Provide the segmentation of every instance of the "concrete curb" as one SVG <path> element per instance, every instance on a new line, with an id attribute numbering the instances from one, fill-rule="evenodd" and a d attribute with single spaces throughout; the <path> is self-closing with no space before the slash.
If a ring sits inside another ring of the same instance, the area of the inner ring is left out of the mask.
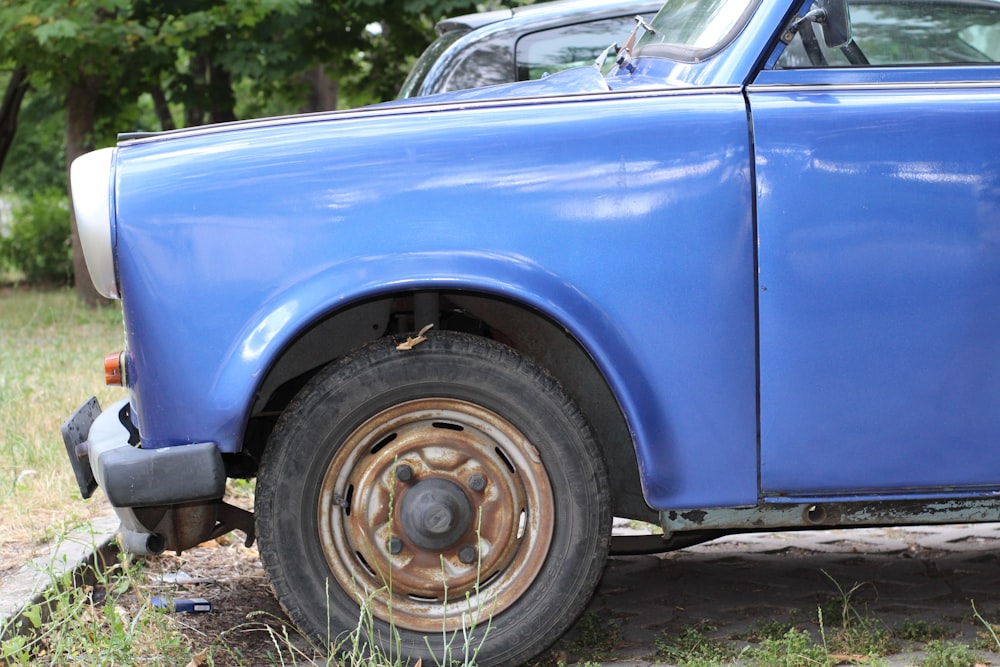
<path id="1" fill-rule="evenodd" d="M 42 601 L 47 590 L 59 579 L 70 574 L 75 580 L 86 581 L 89 569 L 102 570 L 117 559 L 118 547 L 115 537 L 120 523 L 115 514 L 94 519 L 90 524 L 69 532 L 47 553 L 28 562 L 0 585 L 0 640 L 27 630 L 23 613 L 29 606 Z"/>

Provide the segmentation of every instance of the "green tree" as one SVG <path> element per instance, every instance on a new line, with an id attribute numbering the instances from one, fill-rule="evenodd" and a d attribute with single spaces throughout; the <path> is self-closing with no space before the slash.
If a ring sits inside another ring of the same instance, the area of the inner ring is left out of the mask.
<path id="1" fill-rule="evenodd" d="M 17 127 L 19 112 L 28 88 L 28 82 L 27 69 L 23 66 L 17 66 L 9 75 L 5 88 L 5 93 L 0 104 L 0 165 L 4 161 L 9 150 Z"/>
<path id="2" fill-rule="evenodd" d="M 12 64 L 15 72 L 24 71 L 30 85 L 61 92 L 65 109 L 65 164 L 92 148 L 97 117 L 99 94 L 104 81 L 116 81 L 127 61 L 126 54 L 144 38 L 140 26 L 121 18 L 128 3 L 115 0 L 76 0 L 64 3 L 53 3 L 40 0 L 3 0 L 0 9 L 0 62 Z M 84 275 L 85 270 L 74 217 L 70 214 L 75 275 Z M 96 303 L 100 298 L 88 280 L 79 280 L 75 284 L 86 303 Z M 8 115 L 16 115 L 15 110 L 7 110 Z"/>
<path id="3" fill-rule="evenodd" d="M 0 83 L 5 92 L 0 109 L 0 171 L 9 187 L 30 191 L 52 185 L 52 168 L 24 168 L 41 155 L 47 162 L 62 145 L 62 170 L 84 152 L 113 142 L 119 130 L 162 130 L 253 116 L 324 110 L 393 98 L 414 59 L 433 38 L 433 24 L 443 16 L 495 8 L 496 0 L 484 3 L 461 0 L 68 0 L 0 0 Z M 85 271 L 75 221 L 71 219 L 75 276 Z M 64 132 L 24 135 L 20 114 L 30 117 L 32 129 L 62 125 Z M 95 303 L 99 298 L 88 280 L 77 280 L 77 289 L 86 302 Z M 17 162 L 16 177 L 4 172 L 7 159 Z"/>

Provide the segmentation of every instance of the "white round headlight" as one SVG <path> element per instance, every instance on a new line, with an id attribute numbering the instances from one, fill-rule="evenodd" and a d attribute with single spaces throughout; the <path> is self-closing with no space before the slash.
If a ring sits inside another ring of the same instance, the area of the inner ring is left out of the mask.
<path id="1" fill-rule="evenodd" d="M 72 161 L 70 174 L 72 199 L 81 243 L 88 271 L 96 289 L 103 295 L 110 298 L 119 298 L 114 264 L 112 230 L 113 226 L 112 208 L 114 195 L 112 184 L 114 159 L 116 148 L 110 147 L 88 153 Z"/>

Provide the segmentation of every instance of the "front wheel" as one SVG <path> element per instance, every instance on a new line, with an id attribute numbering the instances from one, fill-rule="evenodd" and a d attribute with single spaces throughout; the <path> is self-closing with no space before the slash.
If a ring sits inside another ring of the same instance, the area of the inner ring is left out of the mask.
<path id="1" fill-rule="evenodd" d="M 609 543 L 611 514 L 607 473 L 590 430 L 577 407 L 552 378 L 508 347 L 470 335 L 442 332 L 403 352 L 388 341 L 377 342 L 325 369 L 300 392 L 276 426 L 263 461 L 257 486 L 256 509 L 261 556 L 281 603 L 301 630 L 334 646 L 358 625 L 362 607 L 368 632 L 361 639 L 392 657 L 430 660 L 432 665 L 472 659 L 483 667 L 518 664 L 541 652 L 563 633 L 588 603 L 602 571 Z"/>

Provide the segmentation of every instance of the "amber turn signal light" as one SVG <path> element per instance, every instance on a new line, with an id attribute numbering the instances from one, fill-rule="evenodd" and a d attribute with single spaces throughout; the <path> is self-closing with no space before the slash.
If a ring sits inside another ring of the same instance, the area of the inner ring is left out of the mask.
<path id="1" fill-rule="evenodd" d="M 114 352 L 105 356 L 104 361 L 105 377 L 106 385 L 113 386 L 124 386 L 126 382 L 126 359 L 125 352 Z"/>

